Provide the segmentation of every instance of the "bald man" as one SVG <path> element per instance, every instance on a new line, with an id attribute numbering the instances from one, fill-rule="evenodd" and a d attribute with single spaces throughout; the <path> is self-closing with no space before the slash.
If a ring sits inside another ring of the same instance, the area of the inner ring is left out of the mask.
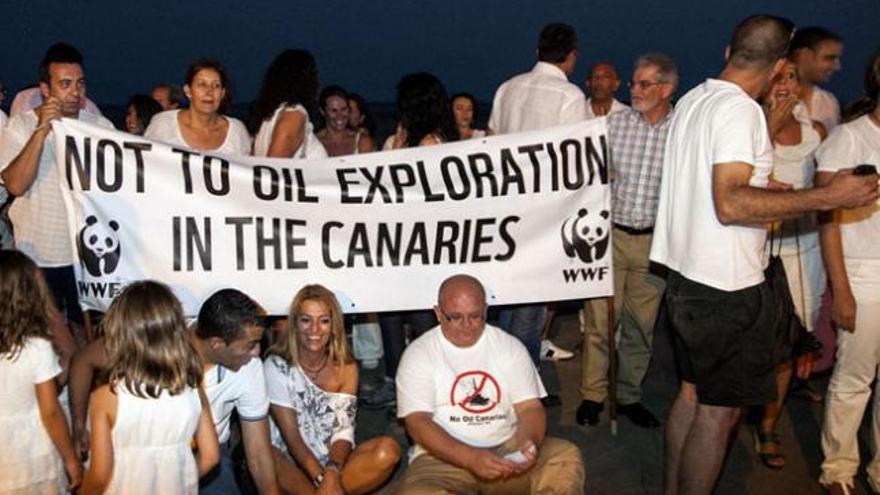
<path id="1" fill-rule="evenodd" d="M 579 449 L 567 440 L 545 437 L 546 416 L 539 398 L 547 394 L 523 344 L 516 338 L 485 322 L 487 310 L 485 291 L 479 280 L 467 275 L 455 275 L 444 281 L 440 288 L 435 312 L 440 324 L 414 341 L 404 353 L 396 376 L 398 414 L 416 445 L 400 491 L 409 495 L 436 493 L 513 493 L 584 494 L 584 467 Z"/>
<path id="2" fill-rule="evenodd" d="M 613 97 L 620 87 L 620 80 L 614 66 L 606 62 L 602 62 L 594 65 L 590 71 L 588 78 L 584 81 L 584 85 L 590 95 L 587 99 L 587 109 L 588 119 L 609 115 L 630 108 Z"/>

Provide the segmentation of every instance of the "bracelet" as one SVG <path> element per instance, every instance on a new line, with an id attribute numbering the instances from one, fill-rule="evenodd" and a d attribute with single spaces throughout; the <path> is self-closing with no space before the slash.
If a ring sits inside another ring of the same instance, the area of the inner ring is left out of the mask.
<path id="1" fill-rule="evenodd" d="M 315 476 L 312 480 L 313 484 L 316 488 L 320 487 L 324 479 L 324 472 L 322 471 L 315 475 Z"/>

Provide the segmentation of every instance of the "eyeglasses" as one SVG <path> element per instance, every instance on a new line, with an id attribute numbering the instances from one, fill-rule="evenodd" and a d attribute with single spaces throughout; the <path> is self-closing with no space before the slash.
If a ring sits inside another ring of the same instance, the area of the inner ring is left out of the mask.
<path id="1" fill-rule="evenodd" d="M 667 81 L 658 81 L 638 80 L 640 81 L 631 80 L 628 84 L 629 88 L 632 89 L 637 86 L 640 89 L 644 91 L 655 85 L 665 84 Z"/>
<path id="2" fill-rule="evenodd" d="M 454 325 L 461 325 L 466 322 L 468 323 L 481 324 L 485 322 L 485 313 L 466 315 L 458 313 L 449 313 L 441 312 L 443 319 Z"/>

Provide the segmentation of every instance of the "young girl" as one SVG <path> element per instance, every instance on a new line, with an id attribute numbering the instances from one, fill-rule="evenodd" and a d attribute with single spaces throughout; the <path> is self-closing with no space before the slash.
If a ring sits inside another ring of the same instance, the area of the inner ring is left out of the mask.
<path id="1" fill-rule="evenodd" d="M 333 293 L 319 285 L 308 285 L 297 293 L 290 308 L 288 333 L 271 347 L 264 368 L 270 405 L 272 441 L 279 484 L 285 492 L 305 494 L 364 494 L 376 489 L 392 474 L 400 455 L 399 445 L 389 437 L 374 438 L 354 448 L 354 432 L 357 401 L 358 373 L 344 335 L 342 312 Z"/>
<path id="2" fill-rule="evenodd" d="M 0 446 L 0 494 L 56 494 L 75 489 L 82 480 L 82 468 L 73 448 L 65 416 L 59 403 L 56 379 L 63 372 L 51 343 L 51 314 L 53 310 L 49 291 L 35 264 L 21 252 L 0 250 Z"/>
<path id="3" fill-rule="evenodd" d="M 108 384 L 100 387 L 92 394 L 90 405 L 91 437 L 91 462 L 83 488 L 84 495 L 106 493 L 147 494 L 197 494 L 198 479 L 219 461 L 219 445 L 207 401 L 199 386 L 202 375 L 198 357 L 187 340 L 183 314 L 179 302 L 165 285 L 150 280 L 131 284 L 114 300 L 102 323 L 108 357 Z M 197 453 L 194 457 L 190 447 L 194 436 Z"/>

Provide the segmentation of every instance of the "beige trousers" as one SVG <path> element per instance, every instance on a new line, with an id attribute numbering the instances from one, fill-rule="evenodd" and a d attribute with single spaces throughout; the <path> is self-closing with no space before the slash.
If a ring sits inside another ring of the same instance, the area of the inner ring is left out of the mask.
<path id="1" fill-rule="evenodd" d="M 641 383 L 647 370 L 652 353 L 654 325 L 665 286 L 663 279 L 649 272 L 649 256 L 652 238 L 652 234 L 632 235 L 615 228 L 613 232 L 614 300 L 614 315 L 618 323 L 619 337 L 618 354 L 620 358 L 618 380 L 618 403 L 629 404 L 641 401 Z M 582 367 L 581 394 L 583 399 L 602 403 L 607 396 L 608 344 L 607 299 L 585 300 L 583 320 L 584 338 Z"/>
<path id="2" fill-rule="evenodd" d="M 547 436 L 539 449 L 537 463 L 530 471 L 518 477 L 503 481 L 493 482 L 479 480 L 469 471 L 452 465 L 429 454 L 422 454 L 413 461 L 408 468 L 399 491 L 400 495 L 512 495 L 524 494 L 543 495 L 583 495 L 585 488 L 585 475 L 581 452 L 576 445 L 566 440 Z M 512 439 L 496 449 L 501 455 L 512 452 L 515 448 Z"/>

